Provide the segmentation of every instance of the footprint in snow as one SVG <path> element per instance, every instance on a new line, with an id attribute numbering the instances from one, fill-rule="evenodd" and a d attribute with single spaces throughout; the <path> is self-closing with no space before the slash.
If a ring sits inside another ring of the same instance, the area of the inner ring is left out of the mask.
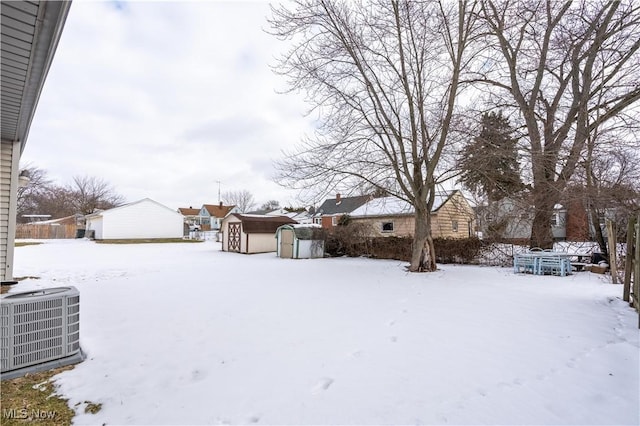
<path id="1" fill-rule="evenodd" d="M 397 336 L 393 336 L 389 338 L 391 339 L 390 340 L 392 343 L 396 343 L 398 340 Z"/>
<path id="2" fill-rule="evenodd" d="M 191 372 L 191 381 L 195 382 L 203 380 L 206 376 L 206 372 L 199 370 L 196 369 Z"/>
<path id="3" fill-rule="evenodd" d="M 364 353 L 362 350 L 357 350 L 348 354 L 349 359 L 350 358 L 357 359 L 362 357 Z"/>
<path id="4" fill-rule="evenodd" d="M 311 392 L 313 394 L 317 394 L 323 391 L 325 391 L 331 386 L 334 381 L 334 379 L 325 377 L 325 378 L 320 379 L 312 389 Z"/>

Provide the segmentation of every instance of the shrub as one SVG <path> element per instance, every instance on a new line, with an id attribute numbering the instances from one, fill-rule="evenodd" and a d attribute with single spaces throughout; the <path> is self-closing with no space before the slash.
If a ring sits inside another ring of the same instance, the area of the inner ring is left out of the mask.
<path id="1" fill-rule="evenodd" d="M 325 253 L 330 256 L 344 256 L 355 257 L 362 256 L 381 259 L 391 259 L 410 262 L 412 253 L 413 241 L 412 237 L 369 237 L 368 225 L 352 222 L 347 225 L 337 226 L 329 233 L 325 242 Z M 441 263 L 454 263 L 463 264 L 476 263 L 485 244 L 477 238 L 456 239 L 448 238 L 434 238 L 434 244 L 436 255 L 436 262 Z"/>
<path id="2" fill-rule="evenodd" d="M 367 235 L 370 234 L 368 225 L 357 223 L 350 223 L 345 225 L 334 227 L 327 237 L 325 244 L 325 253 L 331 256 L 345 256 L 355 257 L 367 255 L 368 251 L 368 240 Z"/>
<path id="3" fill-rule="evenodd" d="M 484 245 L 484 244 L 480 239 L 473 237 L 462 239 L 444 238 L 434 238 L 434 246 L 436 254 L 436 261 L 439 263 L 451 263 L 466 264 L 473 263 L 478 257 Z"/>
<path id="4" fill-rule="evenodd" d="M 369 245 L 370 249 L 369 256 L 374 258 L 383 259 L 391 259 L 405 261 L 411 261 L 413 239 L 410 237 L 392 237 L 380 237 L 372 238 Z"/>

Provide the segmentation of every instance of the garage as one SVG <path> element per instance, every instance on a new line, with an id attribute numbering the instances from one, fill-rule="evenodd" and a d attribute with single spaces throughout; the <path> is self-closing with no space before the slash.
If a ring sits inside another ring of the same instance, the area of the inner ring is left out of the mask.
<path id="1" fill-rule="evenodd" d="M 98 240 L 129 239 L 164 239 L 183 238 L 183 217 L 180 213 L 149 198 L 141 200 L 115 208 L 94 213 L 86 216 L 86 231 L 87 235 L 93 234 L 94 238 Z"/>

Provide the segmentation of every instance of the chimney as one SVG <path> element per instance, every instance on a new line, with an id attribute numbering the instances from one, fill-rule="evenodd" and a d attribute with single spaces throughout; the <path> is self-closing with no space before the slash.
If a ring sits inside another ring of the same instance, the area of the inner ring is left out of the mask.
<path id="1" fill-rule="evenodd" d="M 224 207 L 223 206 L 223 204 L 221 200 L 219 203 L 220 208 Z"/>
<path id="2" fill-rule="evenodd" d="M 341 202 L 341 195 L 342 194 L 338 193 L 336 195 L 336 205 L 339 205 Z"/>

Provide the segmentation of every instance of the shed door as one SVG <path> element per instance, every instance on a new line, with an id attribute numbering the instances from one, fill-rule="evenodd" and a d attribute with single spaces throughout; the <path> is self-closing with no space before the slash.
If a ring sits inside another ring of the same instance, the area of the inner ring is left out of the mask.
<path id="1" fill-rule="evenodd" d="M 237 252 L 241 252 L 241 223 L 229 223 L 228 249 L 228 251 Z"/>
<path id="2" fill-rule="evenodd" d="M 281 243 L 280 252 L 280 258 L 293 258 L 293 250 L 294 234 L 293 230 L 289 229 L 281 229 L 281 238 L 280 245 Z"/>

